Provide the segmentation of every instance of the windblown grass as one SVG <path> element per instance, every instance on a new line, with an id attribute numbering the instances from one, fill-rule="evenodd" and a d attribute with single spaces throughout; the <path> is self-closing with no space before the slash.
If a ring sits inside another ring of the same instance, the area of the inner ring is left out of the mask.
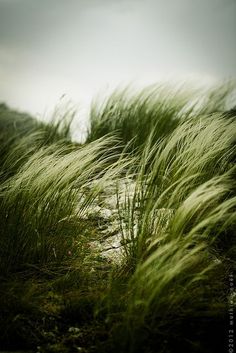
<path id="1" fill-rule="evenodd" d="M 28 159 L 31 156 L 43 146 L 48 146 L 53 143 L 62 143 L 69 142 L 71 138 L 70 135 L 70 127 L 75 113 L 72 111 L 65 112 L 63 115 L 59 115 L 56 110 L 51 121 L 47 124 L 41 121 L 37 120 L 26 114 L 11 111 L 8 107 L 2 104 L 0 107 L 0 151 L 1 159 L 0 176 L 1 180 L 5 180 L 10 176 L 17 172 L 17 171 Z"/>
<path id="2" fill-rule="evenodd" d="M 226 175 L 211 179 L 193 190 L 176 208 L 166 208 L 158 209 L 158 202 L 144 206 L 137 222 L 136 234 L 132 236 L 132 241 L 127 244 L 127 261 L 126 270 L 132 269 L 132 273 L 127 290 L 127 303 L 123 335 L 128 341 L 125 350 L 137 351 L 142 347 L 152 345 L 159 340 L 159 351 L 164 352 L 166 348 L 172 349 L 179 339 L 177 331 L 182 322 L 194 323 L 195 336 L 191 337 L 191 343 L 187 332 L 183 333 L 182 344 L 178 343 L 179 349 L 185 347 L 188 351 L 195 352 L 194 346 L 201 339 L 198 335 L 203 326 L 202 317 L 211 322 L 213 331 L 214 319 L 221 318 L 223 322 L 227 309 L 227 292 L 225 288 L 225 279 L 223 272 L 227 273 L 229 266 L 227 253 L 218 251 L 216 245 L 223 231 L 227 233 L 230 224 L 235 224 L 235 215 L 236 197 L 227 199 L 231 188 L 230 178 Z M 205 331 L 210 331 L 209 327 L 205 327 Z M 235 255 L 235 240 L 233 246 Z M 197 352 L 202 350 L 199 346 Z M 234 261 L 234 256 L 229 260 Z M 221 330 L 225 329 L 223 324 Z"/>
<path id="3" fill-rule="evenodd" d="M 1 247 L 1 269 L 3 273 L 19 268 L 21 264 L 37 264 L 41 266 L 50 262 L 62 262 L 68 257 L 68 253 L 71 249 L 75 252 L 76 246 L 72 245 L 80 234 L 68 234 L 67 223 L 91 203 L 96 194 L 97 190 L 92 190 L 86 195 L 84 191 L 95 178 L 100 179 L 100 186 L 108 176 L 112 178 L 122 170 L 123 166 L 121 159 L 110 167 L 110 162 L 115 159 L 111 144 L 112 138 L 106 138 L 70 152 L 70 147 L 61 147 L 56 144 L 41 149 L 33 154 L 29 159 L 19 170 L 17 174 L 2 184 L 0 195 L 1 199 Z M 95 187 L 99 189 L 99 184 Z M 75 256 L 80 254 L 76 252 Z"/>
<path id="4" fill-rule="evenodd" d="M 223 322 L 227 308 L 227 298 L 224 275 L 235 260 L 236 241 L 230 238 L 230 254 L 223 243 L 232 236 L 232 226 L 236 221 L 235 212 L 236 202 L 234 183 L 235 167 L 232 162 L 234 158 L 235 128 L 235 121 L 218 115 L 200 118 L 192 119 L 178 126 L 170 136 L 155 146 L 147 144 L 143 152 L 138 169 L 135 192 L 131 192 L 127 189 L 126 203 L 120 205 L 120 209 L 125 259 L 124 268 L 130 275 L 126 292 L 121 294 L 126 297 L 125 316 L 123 325 L 121 351 L 137 351 L 142 348 L 152 352 L 156 343 L 159 345 L 158 352 L 168 352 L 178 348 L 193 352 L 204 350 L 199 342 L 203 326 L 208 333 L 211 341 L 215 335 L 202 322 L 202 317 L 211 323 L 213 332 L 216 318 Z M 195 335 L 190 339 L 188 331 L 183 334 L 182 341 L 178 343 L 182 323 L 190 325 L 194 322 Z M 216 339 L 216 349 L 223 348 Z M 225 322 L 217 330 L 224 330 Z"/>
<path id="5" fill-rule="evenodd" d="M 127 198 L 124 211 L 128 222 L 125 227 L 131 241 L 128 247 L 128 258 L 132 259 L 141 257 L 145 254 L 143 246 L 137 244 L 148 241 L 147 236 L 152 239 L 153 231 L 148 235 L 147 230 L 162 223 L 166 224 L 173 216 L 175 212 L 196 189 L 220 176 L 233 183 L 233 177 L 228 175 L 233 174 L 234 167 L 232 162 L 235 152 L 233 147 L 235 140 L 235 124 L 233 119 L 225 119 L 223 116 L 213 115 L 199 119 L 192 119 L 180 125 L 170 136 L 160 143 L 153 147 L 148 143 L 144 149 L 138 169 L 139 171 L 136 177 L 136 186 L 134 194 Z M 199 208 L 203 210 L 205 203 L 203 199 L 202 208 L 196 206 L 196 217 Z M 184 223 L 187 228 L 188 224 L 187 215 L 184 219 Z M 233 190 L 233 184 L 229 188 L 228 193 Z M 139 236 L 135 237 L 134 230 L 138 232 Z M 191 200 L 187 206 L 191 209 Z M 194 199 L 191 199 L 194 206 Z M 176 218 L 175 223 L 179 223 Z M 123 238 L 128 238 L 126 234 Z"/>
<path id="6" fill-rule="evenodd" d="M 26 336 L 34 321 L 39 325 L 30 336 L 28 347 L 35 347 L 42 340 L 46 342 L 39 353 L 68 352 L 80 347 L 85 352 L 128 352 L 171 353 L 179 350 L 191 352 L 223 352 L 227 314 L 227 308 L 230 292 L 227 286 L 227 275 L 235 271 L 236 244 L 234 235 L 236 198 L 235 193 L 235 111 L 233 103 L 234 82 L 230 82 L 206 92 L 182 87 L 152 86 L 135 95 L 130 95 L 129 90 L 116 92 L 102 104 L 95 103 L 91 110 L 91 126 L 86 143 L 79 145 L 70 141 L 70 124 L 73 113 L 49 124 L 36 121 L 29 116 L 13 114 L 4 106 L 0 107 L 1 144 L 0 195 L 0 274 L 4 284 L 1 293 L 6 289 L 10 298 L 4 302 L 17 302 L 10 314 L 10 305 L 0 306 L 4 313 L 0 328 L 7 322 L 8 331 L 17 330 L 19 339 Z M 107 261 L 99 251 L 90 247 L 92 238 L 102 239 L 102 229 L 107 220 L 98 217 L 91 220 L 84 216 L 110 183 L 117 189 L 117 210 L 123 251 L 119 264 Z M 20 299 L 15 290 L 26 277 L 27 283 L 21 288 L 33 288 Z M 126 183 L 125 199 L 119 198 L 119 187 Z M 27 326 L 24 331 L 18 324 L 19 314 Z M 44 332 L 50 327 L 53 333 L 42 336 L 38 328 Z M 10 336 L 6 334 L 4 344 L 9 345 Z M 55 327 L 48 323 L 52 316 Z M 42 288 L 37 297 L 35 288 Z M 44 276 L 51 279 L 46 285 Z M 24 298 L 29 298 L 30 303 L 26 305 Z M 71 325 L 78 326 L 78 332 Z M 17 274 L 18 280 L 12 284 Z M 60 327 L 60 334 L 56 322 Z"/>
<path id="7" fill-rule="evenodd" d="M 132 141 L 130 145 L 133 148 L 141 148 L 151 137 L 153 145 L 162 138 L 168 135 L 180 124 L 188 119 L 206 114 L 221 113 L 227 111 L 227 103 L 230 98 L 235 92 L 235 81 L 229 81 L 207 90 L 201 89 L 195 89 L 185 84 L 173 86 L 165 84 L 153 85 L 142 90 L 138 93 L 133 94 L 128 87 L 122 90 L 117 90 L 109 97 L 101 103 L 95 100 L 91 107 L 90 116 L 90 128 L 88 134 L 88 141 L 94 140 L 112 132 L 117 134 L 125 144 Z"/>

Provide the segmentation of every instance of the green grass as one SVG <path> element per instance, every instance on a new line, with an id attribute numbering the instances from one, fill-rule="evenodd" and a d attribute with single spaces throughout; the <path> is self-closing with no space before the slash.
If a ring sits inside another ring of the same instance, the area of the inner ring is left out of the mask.
<path id="1" fill-rule="evenodd" d="M 233 120 L 214 115 L 200 120 L 191 120 L 182 124 L 165 140 L 154 147 L 147 145 L 143 152 L 138 168 L 135 191 L 131 198 L 127 197 L 125 208 L 123 212 L 127 213 L 126 218 L 128 221 L 126 227 L 132 241 L 128 247 L 132 248 L 134 247 L 138 248 L 141 241 L 145 242 L 147 237 L 154 238 L 153 231 L 148 235 L 147 228 L 157 227 L 156 234 L 167 222 L 168 224 L 177 210 L 187 203 L 186 209 L 191 213 L 191 206 L 197 215 L 185 214 L 182 221 L 186 228 L 190 227 L 187 222 L 200 215 L 201 208 L 194 204 L 195 199 L 193 195 L 200 188 L 209 183 L 214 183 L 215 179 L 225 181 L 230 185 L 227 189 L 225 199 L 232 189 L 234 167 L 232 162 L 234 153 L 233 145 L 235 136 L 235 124 Z M 143 245 L 140 245 L 140 250 L 134 251 L 141 254 L 132 256 L 128 253 L 128 258 L 142 257 L 144 253 Z M 136 229 L 141 235 L 137 237 L 133 236 L 136 222 Z M 181 218 L 178 216 L 174 222 L 175 225 L 179 224 Z M 202 205 L 209 205 L 209 201 L 202 199 Z M 211 192 L 206 192 L 206 196 L 211 196 Z M 180 233 L 180 227 L 176 233 Z M 217 190 L 216 185 L 213 190 Z M 128 238 L 125 234 L 123 238 Z M 223 199 L 220 199 L 221 204 Z"/>
<path id="2" fill-rule="evenodd" d="M 111 139 L 107 138 L 73 150 L 64 146 L 53 144 L 49 147 L 42 148 L 35 152 L 13 177 L 3 183 L 0 191 L 1 203 L 1 233 L 0 237 L 1 259 L 1 268 L 3 273 L 19 268 L 21 264 L 37 264 L 41 266 L 49 262 L 62 263 L 68 256 L 68 252 L 73 248 L 76 257 L 77 253 L 73 244 L 79 236 L 73 232 L 68 231 L 73 224 L 74 229 L 79 221 L 79 215 L 92 202 L 100 186 L 108 177 L 112 178 L 122 170 L 123 166 L 120 158 L 109 167 L 109 162 L 115 158 L 111 145 Z M 97 177 L 101 183 L 85 195 L 84 189 L 88 188 L 93 179 Z"/>
<path id="3" fill-rule="evenodd" d="M 235 234 L 235 141 L 236 131 L 233 95 L 235 82 L 228 82 L 205 92 L 185 86 L 152 86 L 135 95 L 128 89 L 117 91 L 103 103 L 94 103 L 91 109 L 91 124 L 87 139 L 83 145 L 71 142 L 70 131 L 73 112 L 56 112 L 51 123 L 40 122 L 27 115 L 12 111 L 4 105 L 0 106 L 1 147 L 0 188 L 0 292 L 2 297 L 0 327 L 2 334 L 0 342 L 5 349 L 37 349 L 39 353 L 60 352 L 127 352 L 170 353 L 178 351 L 191 352 L 224 352 L 227 337 L 229 289 L 228 276 L 234 274 L 236 249 Z M 113 262 L 104 256 L 104 252 L 94 245 L 94 240 L 102 245 L 105 238 L 112 238 L 112 232 L 104 235 L 104 228 L 118 221 L 122 247 L 119 263 Z M 106 208 L 104 198 L 107 193 L 107 198 L 116 199 L 114 213 L 108 220 L 94 211 L 98 204 L 101 209 Z"/>
<path id="4" fill-rule="evenodd" d="M 192 118 L 202 117 L 206 114 L 219 113 L 225 112 L 228 100 L 235 88 L 235 81 L 229 81 L 212 88 L 207 91 L 200 88 L 196 88 L 190 87 L 185 84 L 180 84 L 175 86 L 165 84 L 153 85 L 146 88 L 137 93 L 133 93 L 131 88 L 118 89 L 109 97 L 102 101 L 95 100 L 91 106 L 90 117 L 91 122 L 87 141 L 92 141 L 105 135 L 112 132 L 118 135 L 125 144 L 130 143 L 132 148 L 140 148 L 151 138 L 153 144 L 169 134 L 182 122 Z"/>
<path id="5" fill-rule="evenodd" d="M 56 110 L 53 116 L 51 122 L 47 123 L 37 120 L 26 114 L 13 111 L 3 104 L 0 107 L 0 152 L 1 158 L 0 177 L 2 182 L 17 172 L 21 165 L 23 165 L 28 159 L 33 154 L 39 149 L 44 146 L 48 146 L 54 143 L 68 143 L 72 146 L 70 134 L 70 128 L 73 118 L 73 112 L 69 111 L 64 113 L 63 115 L 59 115 Z"/>

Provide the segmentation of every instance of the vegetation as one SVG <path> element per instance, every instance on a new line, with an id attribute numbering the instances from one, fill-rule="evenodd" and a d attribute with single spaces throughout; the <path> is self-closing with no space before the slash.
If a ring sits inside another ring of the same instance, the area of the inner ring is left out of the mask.
<path id="1" fill-rule="evenodd" d="M 117 91 L 103 103 L 93 103 L 91 110 L 91 123 L 86 143 L 71 143 L 70 130 L 73 112 L 56 112 L 51 123 L 43 123 L 27 115 L 10 110 L 3 103 L 0 107 L 0 146 L 1 156 L 0 179 L 0 292 L 1 296 L 0 311 L 1 348 L 7 349 L 21 349 L 39 353 L 62 352 L 125 352 L 170 353 L 178 351 L 189 352 L 225 352 L 227 345 L 229 320 L 228 309 L 235 297 L 229 286 L 229 276 L 234 276 L 236 263 L 235 214 L 236 199 L 235 190 L 235 83 L 229 82 L 204 92 L 186 87 L 152 86 L 132 96 L 129 89 Z"/>

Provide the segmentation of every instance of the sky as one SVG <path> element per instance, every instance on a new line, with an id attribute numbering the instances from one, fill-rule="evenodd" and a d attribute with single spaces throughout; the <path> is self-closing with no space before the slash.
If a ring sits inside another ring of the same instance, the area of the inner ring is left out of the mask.
<path id="1" fill-rule="evenodd" d="M 204 81 L 211 81 L 236 77 L 236 0 L 0 0 L 0 100 L 15 108 L 41 115 L 58 103 L 63 95 L 70 99 L 83 111 L 98 92 L 106 92 L 119 85 L 133 84 L 139 86 L 164 80 L 193 78 Z"/>

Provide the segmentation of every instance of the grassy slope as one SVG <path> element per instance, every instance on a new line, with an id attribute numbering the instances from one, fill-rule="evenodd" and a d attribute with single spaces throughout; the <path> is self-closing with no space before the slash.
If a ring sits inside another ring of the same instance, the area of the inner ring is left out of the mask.
<path id="1" fill-rule="evenodd" d="M 196 90 L 174 90 L 169 87 L 150 87 L 134 97 L 127 90 L 116 92 L 102 105 L 93 106 L 91 112 L 91 126 L 87 142 L 82 146 L 71 143 L 69 135 L 70 117 L 47 124 L 40 123 L 30 117 L 10 110 L 4 105 L 0 106 L 1 152 L 0 220 L 1 298 L 1 343 L 4 348 L 36 349 L 40 352 L 139 352 L 174 352 L 178 349 L 190 352 L 222 352 L 227 338 L 227 303 L 229 296 L 228 275 L 235 272 L 235 239 L 233 230 L 235 223 L 234 145 L 235 141 L 235 111 L 226 112 L 226 102 L 234 87 L 231 83 L 201 94 Z M 117 199 L 117 209 L 123 246 L 123 257 L 119 264 L 113 263 L 90 244 L 93 240 L 101 238 L 102 228 L 108 220 L 96 215 L 85 217 L 86 211 L 92 208 L 110 183 L 118 187 L 127 177 L 131 182 L 127 185 L 123 201 Z"/>

